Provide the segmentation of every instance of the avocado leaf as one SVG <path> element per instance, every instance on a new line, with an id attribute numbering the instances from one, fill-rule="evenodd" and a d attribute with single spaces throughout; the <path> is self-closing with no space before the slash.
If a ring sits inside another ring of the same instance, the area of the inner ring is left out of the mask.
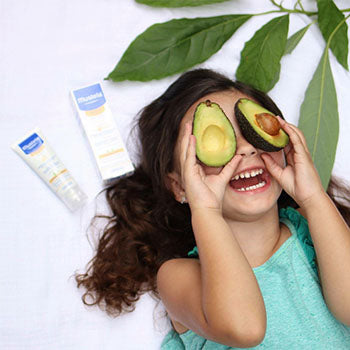
<path id="1" fill-rule="evenodd" d="M 335 86 L 329 61 L 329 52 L 327 46 L 310 83 L 306 91 L 304 100 L 301 106 L 300 111 L 299 127 L 304 133 L 311 156 L 320 176 L 324 189 L 327 189 L 331 175 L 336 153 L 339 131 L 339 120 L 337 98 Z"/>
<path id="2" fill-rule="evenodd" d="M 285 15 L 271 20 L 257 31 L 251 39 L 245 43 L 245 45 L 241 53 L 241 60 L 236 72 L 236 79 L 253 86 L 265 92 L 271 90 L 278 80 L 280 71 L 280 61 L 284 53 L 287 40 L 289 21 L 289 15 Z"/>
<path id="3" fill-rule="evenodd" d="M 318 10 L 318 24 L 324 38 L 327 42 L 332 33 L 339 23 L 343 21 L 345 17 L 343 13 L 340 11 L 332 0 L 317 0 Z M 348 39 L 348 27 L 345 20 L 335 34 L 330 44 L 330 48 L 340 64 L 346 69 L 348 70 L 348 48 L 349 44 Z"/>
<path id="4" fill-rule="evenodd" d="M 230 0 L 136 0 L 137 3 L 139 3 L 154 7 L 164 7 L 173 8 L 182 7 L 199 6 L 209 4 L 224 2 Z"/>
<path id="5" fill-rule="evenodd" d="M 313 23 L 310 23 L 303 28 L 298 31 L 288 38 L 285 49 L 284 55 L 289 54 L 292 52 L 301 40 L 309 28 L 312 24 Z"/>
<path id="6" fill-rule="evenodd" d="M 114 69 L 106 78 L 115 81 L 131 80 L 146 81 L 154 79 L 160 79 L 170 75 L 184 71 L 199 63 L 203 62 L 219 50 L 226 41 L 234 34 L 237 29 L 249 19 L 252 15 L 227 15 L 215 17 L 184 19 L 176 19 L 163 23 L 153 25 L 140 35 L 131 43 Z"/>

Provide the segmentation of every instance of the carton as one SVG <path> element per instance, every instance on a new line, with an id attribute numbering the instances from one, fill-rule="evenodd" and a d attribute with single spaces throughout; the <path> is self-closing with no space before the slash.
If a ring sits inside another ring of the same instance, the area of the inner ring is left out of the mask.
<path id="1" fill-rule="evenodd" d="M 99 172 L 104 183 L 107 183 L 117 178 L 132 172 L 134 168 L 128 152 L 122 139 L 114 118 L 105 97 L 100 82 L 92 85 L 70 91 L 78 113 L 80 121 L 94 156 Z"/>

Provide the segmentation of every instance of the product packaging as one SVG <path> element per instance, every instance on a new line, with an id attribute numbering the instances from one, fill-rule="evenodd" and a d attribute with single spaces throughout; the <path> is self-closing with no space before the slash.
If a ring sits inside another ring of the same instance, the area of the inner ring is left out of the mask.
<path id="1" fill-rule="evenodd" d="M 111 111 L 105 97 L 100 82 L 92 85 L 71 91 L 72 97 L 78 113 L 80 121 L 90 145 L 93 154 L 100 174 L 103 182 L 107 183 L 119 177 L 132 172 L 134 168 Z"/>
<path id="2" fill-rule="evenodd" d="M 42 132 L 39 128 L 35 128 L 34 130 L 28 133 L 22 138 L 12 145 L 11 147 L 38 175 L 65 204 L 72 212 L 80 208 L 86 202 L 87 198 L 67 169 L 50 146 Z"/>

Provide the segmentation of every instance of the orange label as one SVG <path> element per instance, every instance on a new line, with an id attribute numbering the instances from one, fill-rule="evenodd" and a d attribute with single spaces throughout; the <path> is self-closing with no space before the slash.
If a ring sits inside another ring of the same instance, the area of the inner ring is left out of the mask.
<path id="1" fill-rule="evenodd" d="M 89 116 L 95 116 L 100 114 L 104 112 L 105 108 L 104 105 L 103 105 L 98 108 L 91 110 L 85 111 L 86 115 Z"/>
<path id="2" fill-rule="evenodd" d="M 99 158 L 103 158 L 111 155 L 117 153 L 124 151 L 124 149 L 122 148 L 115 150 L 108 153 L 103 154 L 99 156 Z"/>
<path id="3" fill-rule="evenodd" d="M 66 172 L 67 172 L 67 169 L 63 169 L 63 170 L 51 178 L 49 182 L 52 183 L 57 177 Z"/>

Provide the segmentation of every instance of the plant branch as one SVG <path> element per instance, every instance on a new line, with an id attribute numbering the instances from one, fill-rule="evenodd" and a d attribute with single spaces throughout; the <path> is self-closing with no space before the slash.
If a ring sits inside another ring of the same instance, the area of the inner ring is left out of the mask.
<path id="1" fill-rule="evenodd" d="M 294 9 L 288 9 L 282 6 L 283 0 L 279 5 L 276 0 L 270 0 L 271 3 L 275 6 L 279 8 L 279 12 L 295 13 L 304 14 L 308 16 L 313 16 L 318 14 L 318 12 L 306 11 L 303 6 L 301 2 L 301 0 L 297 0 L 296 5 L 295 3 Z M 350 12 L 350 8 L 346 8 L 348 9 L 342 9 L 338 11 L 342 12 Z M 297 9 L 298 4 L 300 7 L 300 9 Z"/>
<path id="2" fill-rule="evenodd" d="M 295 4 L 294 9 L 297 9 L 298 4 L 299 5 L 301 10 L 304 11 L 305 11 L 305 10 L 301 2 L 301 0 L 297 0 L 297 2 Z"/>
<path id="3" fill-rule="evenodd" d="M 272 4 L 280 9 L 280 12 L 295 13 L 304 14 L 310 16 L 318 15 L 316 14 L 319 12 L 315 12 L 305 11 L 300 1 L 301 0 L 298 0 L 294 8 L 295 9 L 288 9 L 282 6 L 282 1 L 279 5 L 276 0 L 270 0 L 270 1 Z M 301 8 L 302 9 L 297 9 L 296 6 L 299 4 Z"/>
<path id="4" fill-rule="evenodd" d="M 305 12 L 305 13 L 302 11 L 287 9 L 281 9 L 279 10 L 272 10 L 265 12 L 260 13 L 252 14 L 252 16 L 256 16 L 265 15 L 273 13 L 294 13 L 305 14 L 309 16 L 312 16 L 317 15 L 317 12 Z"/>

